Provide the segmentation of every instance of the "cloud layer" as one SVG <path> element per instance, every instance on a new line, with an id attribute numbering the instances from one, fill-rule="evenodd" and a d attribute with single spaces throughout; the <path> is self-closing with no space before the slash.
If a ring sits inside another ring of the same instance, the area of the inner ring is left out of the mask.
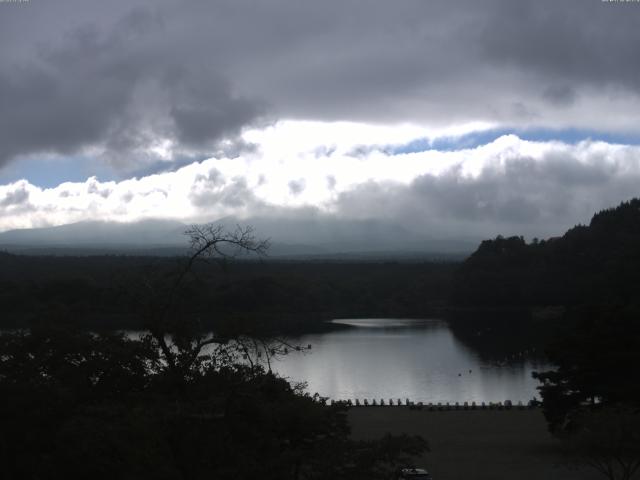
<path id="1" fill-rule="evenodd" d="M 4 58 L 0 70 L 0 165 L 24 156 L 83 154 L 102 159 L 121 172 L 158 171 L 214 155 L 243 152 L 247 145 L 237 141 L 243 129 L 279 118 L 393 123 L 410 122 L 428 126 L 442 126 L 479 121 L 511 126 L 579 127 L 610 130 L 637 130 L 640 109 L 637 52 L 640 41 L 640 7 L 634 3 L 573 0 L 538 0 L 532 1 L 490 0 L 433 1 L 333 0 L 302 3 L 296 0 L 214 2 L 197 0 L 187 3 L 168 0 L 115 0 L 107 4 L 93 0 L 0 4 L 0 53 Z"/>
<path id="2" fill-rule="evenodd" d="M 246 132 L 244 141 L 258 143 L 262 148 L 235 158 L 213 158 L 172 171 L 121 181 L 100 182 L 94 177 L 84 182 L 68 182 L 51 189 L 38 188 L 25 180 L 0 187 L 0 230 L 60 224 L 92 219 L 127 221 L 159 217 L 191 221 L 210 221 L 230 215 L 242 218 L 328 215 L 343 219 L 375 219 L 391 221 L 411 231 L 436 237 L 484 237 L 499 234 L 523 234 L 530 237 L 556 235 L 578 222 L 588 222 L 593 212 L 639 194 L 640 176 L 640 147 L 586 141 L 576 144 L 525 141 L 514 135 L 505 135 L 485 145 L 454 151 L 429 150 L 403 154 L 393 154 L 376 142 L 384 139 L 384 144 L 412 141 L 413 130 L 346 124 L 283 122 L 272 127 Z M 295 136 L 300 131 L 318 131 L 318 136 Z M 330 143 L 324 143 L 325 138 L 343 139 Z M 296 139 L 287 144 L 282 138 Z"/>
<path id="3" fill-rule="evenodd" d="M 221 141 L 233 142 L 242 128 L 251 124 L 264 112 L 262 102 L 237 95 L 229 82 L 215 65 L 164 51 L 167 45 L 161 38 L 167 30 L 163 14 L 150 8 L 140 7 L 124 12 L 109 25 L 86 24 L 63 31 L 63 37 L 45 45 L 37 43 L 21 57 L 13 58 L 0 69 L 0 93 L 3 114 L 0 118 L 0 166 L 20 156 L 85 154 L 106 162 L 123 173 L 157 164 L 211 153 L 224 146 Z M 33 20 L 21 18 L 27 24 Z"/>

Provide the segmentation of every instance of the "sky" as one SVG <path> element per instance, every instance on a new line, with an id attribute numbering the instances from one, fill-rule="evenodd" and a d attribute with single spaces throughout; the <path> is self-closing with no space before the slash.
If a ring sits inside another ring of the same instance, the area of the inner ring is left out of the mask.
<path id="1" fill-rule="evenodd" d="M 67 224 L 85 220 L 134 221 L 151 217 L 203 223 L 223 217 L 376 219 L 395 223 L 412 231 L 442 237 L 492 237 L 498 234 L 546 237 L 560 234 L 575 224 L 588 222 L 594 212 L 640 194 L 640 2 L 589 0 L 322 0 L 195 0 L 185 1 L 155 0 L 22 0 L 0 4 L 0 231 Z"/>

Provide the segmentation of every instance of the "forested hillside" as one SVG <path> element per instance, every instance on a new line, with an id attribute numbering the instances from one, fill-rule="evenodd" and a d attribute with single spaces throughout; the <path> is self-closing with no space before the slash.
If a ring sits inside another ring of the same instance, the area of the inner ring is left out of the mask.
<path id="1" fill-rule="evenodd" d="M 579 225 L 569 230 L 562 236 L 528 243 L 521 237 L 504 238 L 500 236 L 493 240 L 483 241 L 477 250 L 463 264 L 455 276 L 453 291 L 453 304 L 460 306 L 536 306 L 559 305 L 569 306 L 585 303 L 627 304 L 640 298 L 640 199 L 635 198 L 616 207 L 596 213 L 588 226 Z"/>

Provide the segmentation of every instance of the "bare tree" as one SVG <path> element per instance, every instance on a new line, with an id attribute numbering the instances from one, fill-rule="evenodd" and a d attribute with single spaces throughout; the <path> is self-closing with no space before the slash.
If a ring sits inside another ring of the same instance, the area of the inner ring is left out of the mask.
<path id="1" fill-rule="evenodd" d="M 234 230 L 227 230 L 223 225 L 210 223 L 202 225 L 194 224 L 184 232 L 190 244 L 190 252 L 167 288 L 154 288 L 150 282 L 146 283 L 153 297 L 147 312 L 146 326 L 149 330 L 148 340 L 159 348 L 168 368 L 184 375 L 196 364 L 202 351 L 209 345 L 226 343 L 226 339 L 209 332 L 204 332 L 200 325 L 195 325 L 178 316 L 175 307 L 185 282 L 189 276 L 194 274 L 196 264 L 209 261 L 225 262 L 242 254 L 265 255 L 270 241 L 256 238 L 252 227 L 237 225 Z"/>
<path id="2" fill-rule="evenodd" d="M 146 339 L 159 349 L 168 369 L 183 378 L 204 359 L 214 357 L 227 359 L 227 363 L 234 361 L 241 361 L 249 365 L 252 371 L 263 365 L 271 372 L 272 358 L 294 351 L 303 351 L 311 348 L 291 344 L 285 338 L 254 331 L 215 332 L 204 328 L 192 319 L 182 318 L 176 310 L 176 305 L 182 293 L 182 289 L 187 279 L 195 274 L 196 266 L 200 263 L 214 262 L 223 264 L 234 258 L 247 255 L 264 256 L 269 248 L 269 240 L 257 239 L 251 226 L 244 227 L 237 225 L 234 230 L 229 231 L 219 224 L 191 225 L 185 232 L 190 244 L 190 252 L 167 288 L 158 289 L 148 285 L 154 297 L 147 312 L 148 317 L 146 322 L 149 333 Z"/>

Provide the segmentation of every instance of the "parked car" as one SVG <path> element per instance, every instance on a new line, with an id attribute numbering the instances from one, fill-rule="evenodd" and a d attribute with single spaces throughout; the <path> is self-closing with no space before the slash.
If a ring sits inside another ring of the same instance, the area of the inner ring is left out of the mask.
<path id="1" fill-rule="evenodd" d="M 399 471 L 398 480 L 432 480 L 432 477 L 428 471 L 422 468 L 415 468 L 404 468 Z"/>

